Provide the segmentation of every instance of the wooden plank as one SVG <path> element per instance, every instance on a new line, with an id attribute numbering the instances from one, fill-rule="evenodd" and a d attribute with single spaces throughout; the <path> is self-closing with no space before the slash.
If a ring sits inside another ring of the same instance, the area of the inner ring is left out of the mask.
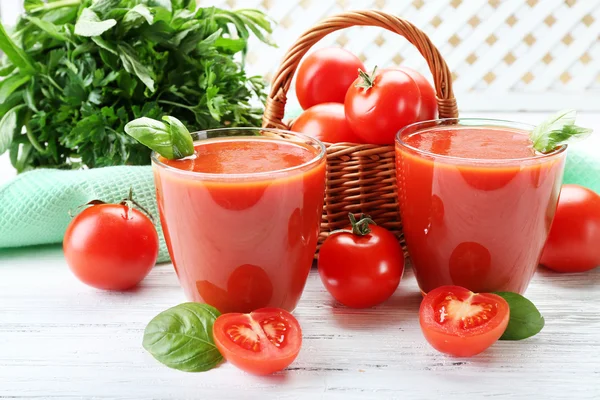
<path id="1" fill-rule="evenodd" d="M 282 399 L 303 398 L 349 399 L 356 398 L 416 399 L 513 398 L 592 399 L 600 397 L 600 269 L 581 275 L 558 275 L 542 269 L 536 275 L 527 293 L 546 317 L 546 327 L 538 336 L 521 342 L 500 342 L 481 355 L 468 359 L 450 358 L 436 352 L 425 341 L 420 331 L 417 314 L 421 299 L 412 272 L 407 271 L 396 294 L 384 305 L 369 310 L 350 310 L 336 304 L 324 290 L 315 270 L 311 273 L 307 287 L 295 314 L 304 328 L 304 344 L 298 360 L 286 371 L 270 377 L 252 377 L 225 363 L 210 372 L 198 374 L 175 371 L 161 365 L 142 349 L 141 340 L 145 325 L 156 313 L 185 300 L 171 265 L 157 266 L 139 288 L 130 292 L 110 293 L 86 287 L 74 278 L 65 264 L 59 246 L 0 252 L 0 398 L 93 398 L 98 399 L 203 398 L 253 398 L 266 395 Z"/>

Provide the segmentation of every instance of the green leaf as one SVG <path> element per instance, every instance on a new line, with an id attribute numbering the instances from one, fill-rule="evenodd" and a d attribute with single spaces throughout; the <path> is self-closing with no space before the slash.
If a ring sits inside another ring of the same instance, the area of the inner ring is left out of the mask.
<path id="1" fill-rule="evenodd" d="M 32 78 L 28 75 L 21 75 L 17 74 L 8 77 L 0 82 L 0 103 L 4 103 L 9 96 L 16 90 L 26 83 Z"/>
<path id="2" fill-rule="evenodd" d="M 73 20 L 76 20 L 78 12 L 78 7 L 74 6 L 64 6 L 59 8 L 54 8 L 47 11 L 42 15 L 41 19 L 59 26 L 69 24 L 69 28 Z M 56 4 L 58 2 L 53 2 L 52 5 Z"/>
<path id="3" fill-rule="evenodd" d="M 245 49 L 246 45 L 247 45 L 246 40 L 242 39 L 235 39 L 220 37 L 214 43 L 215 46 L 224 50 L 228 51 L 232 54 L 234 54 Z"/>
<path id="4" fill-rule="evenodd" d="M 535 127 L 530 134 L 530 138 L 533 144 L 533 148 L 540 153 L 548 153 L 553 151 L 560 145 L 583 139 L 591 134 L 593 130 L 586 128 L 575 126 L 576 110 L 562 110 L 547 119 Z"/>
<path id="5" fill-rule="evenodd" d="M 152 7 L 161 7 L 169 11 L 172 11 L 172 7 L 171 0 L 148 0 L 148 5 Z"/>
<path id="6" fill-rule="evenodd" d="M 24 106 L 20 105 L 15 107 L 6 112 L 0 120 L 0 155 L 9 150 L 14 134 L 17 129 L 18 113 L 19 109 Z"/>
<path id="7" fill-rule="evenodd" d="M 101 15 L 108 13 L 114 9 L 119 7 L 120 3 L 126 3 L 122 0 L 92 0 L 92 4 L 90 7 L 91 10 Z"/>
<path id="8" fill-rule="evenodd" d="M 36 17 L 30 16 L 25 16 L 25 18 L 35 25 L 40 29 L 45 32 L 50 36 L 56 39 L 61 41 L 70 42 L 70 40 L 65 34 L 61 32 L 57 26 L 50 22 L 42 20 Z"/>
<path id="9" fill-rule="evenodd" d="M 127 12 L 124 16 L 120 23 L 123 27 L 125 32 L 133 28 L 140 26 L 144 21 L 151 25 L 154 21 L 154 17 L 152 12 L 146 5 L 142 4 L 138 4 Z"/>
<path id="10" fill-rule="evenodd" d="M 155 90 L 155 76 L 152 70 L 151 70 L 139 61 L 134 49 L 129 45 L 125 43 L 122 43 L 117 46 L 120 53 L 119 55 L 126 71 L 135 74 L 153 93 Z"/>
<path id="11" fill-rule="evenodd" d="M 116 25 L 117 21 L 114 19 L 101 20 L 96 13 L 89 8 L 82 9 L 82 11 L 75 25 L 75 34 L 80 36 L 89 37 L 99 36 Z"/>
<path id="12" fill-rule="evenodd" d="M 15 65 L 20 69 L 20 71 L 26 74 L 31 74 L 36 71 L 33 60 L 19 47 L 16 45 L 6 32 L 2 24 L 0 22 L 0 50 L 2 50 L 11 61 Z"/>
<path id="13" fill-rule="evenodd" d="M 510 317 L 508 325 L 500 340 L 521 340 L 535 335 L 541 331 L 544 326 L 545 322 L 543 317 L 533 303 L 519 294 L 511 292 L 494 292 L 503 298 L 508 302 L 510 310 Z"/>
<path id="14" fill-rule="evenodd" d="M 192 155 L 194 151 L 193 141 L 191 135 L 187 129 L 177 118 L 169 116 L 163 116 L 163 122 L 145 117 L 136 119 L 126 124 L 124 129 L 126 133 L 167 159 L 180 159 Z"/>
<path id="15" fill-rule="evenodd" d="M 30 83 L 27 87 L 23 92 L 23 96 L 25 103 L 31 110 L 35 112 L 39 112 L 35 103 L 35 81 L 33 78 Z"/>
<path id="16" fill-rule="evenodd" d="M 41 0 L 26 0 L 23 2 L 23 6 L 25 10 L 25 11 L 29 12 L 33 9 L 38 8 L 44 5 L 44 2 Z"/>
<path id="17" fill-rule="evenodd" d="M 115 55 L 118 55 L 118 52 L 116 48 L 116 45 L 106 40 L 99 36 L 95 36 L 90 39 L 97 45 L 103 49 L 104 49 Z"/>
<path id="18" fill-rule="evenodd" d="M 145 329 L 142 346 L 157 360 L 170 368 L 190 372 L 200 372 L 209 370 L 215 367 L 222 361 L 222 357 L 214 342 L 213 333 L 213 325 L 216 319 L 220 314 L 218 310 L 210 305 L 197 303 L 184 303 L 162 312 L 152 319 Z"/>

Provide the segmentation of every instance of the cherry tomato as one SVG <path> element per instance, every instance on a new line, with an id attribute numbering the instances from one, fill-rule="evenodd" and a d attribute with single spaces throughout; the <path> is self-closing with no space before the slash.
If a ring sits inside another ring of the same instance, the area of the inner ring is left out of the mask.
<path id="1" fill-rule="evenodd" d="M 282 309 L 274 308 L 263 308 L 247 314 L 234 313 L 219 315 L 213 326 L 213 334 L 216 346 L 225 359 L 246 372 L 257 375 L 266 375 L 282 370 L 291 364 L 298 355 L 302 341 L 302 332 L 298 321 L 288 312 Z"/>
<path id="2" fill-rule="evenodd" d="M 63 242 L 64 253 L 68 265 L 78 279 L 85 283 L 98 289 L 111 290 L 125 290 L 137 285 L 150 271 L 155 264 L 158 254 L 159 241 L 157 233 L 151 220 L 141 212 L 125 204 L 96 204 L 85 209 L 71 221 L 66 231 Z"/>
<path id="3" fill-rule="evenodd" d="M 364 66 L 360 59 L 353 54 L 341 48 L 331 47 L 318 50 L 308 55 L 303 61 L 298 69 L 296 79 L 296 94 L 301 107 L 305 110 L 317 104 L 332 102 L 343 103 L 347 90 L 356 78 L 357 72 L 359 68 L 364 70 Z"/>
<path id="4" fill-rule="evenodd" d="M 296 132 L 300 132 L 320 140 L 327 143 L 337 143 L 341 142 L 360 143 L 360 139 L 355 135 L 346 119 L 344 111 L 344 105 L 340 103 L 325 103 L 313 106 L 302 113 L 295 121 L 291 129 Z"/>
<path id="5" fill-rule="evenodd" d="M 432 120 L 437 118 L 437 100 L 434 88 L 432 86 L 423 75 L 413 69 L 406 67 L 399 67 L 398 69 L 409 75 L 419 87 L 421 102 L 420 111 L 416 121 L 423 121 Z"/>
<path id="6" fill-rule="evenodd" d="M 363 218 L 357 222 L 352 219 L 353 226 L 344 231 L 331 234 L 322 245 L 319 254 L 318 269 L 322 282 L 331 295 L 339 302 L 349 307 L 358 308 L 372 307 L 385 301 L 394 293 L 400 282 L 404 268 L 404 257 L 402 249 L 396 237 L 389 231 L 376 225 L 368 225 L 372 221 L 368 218 Z"/>
<path id="7" fill-rule="evenodd" d="M 421 113 L 421 97 L 419 86 L 406 72 L 395 69 L 384 69 L 369 75 L 363 72 L 348 89 L 345 99 L 345 113 L 349 123 L 356 134 L 363 142 L 381 145 L 389 145 L 394 143 L 395 136 L 401 128 L 417 121 Z"/>
<path id="8" fill-rule="evenodd" d="M 553 270 L 560 272 L 582 272 L 600 266 L 600 196 L 593 191 L 581 186 L 569 184 L 562 187 L 556 212 L 545 247 L 543 251 L 540 263 Z"/>
<path id="9" fill-rule="evenodd" d="M 430 291 L 424 298 L 421 304 L 419 313 L 421 330 L 429 344 L 440 352 L 459 357 L 469 357 L 480 353 L 489 347 L 500 338 L 506 329 L 509 321 L 510 312 L 508 303 L 500 296 L 488 293 L 482 294 L 474 293 L 460 286 L 443 286 Z"/>

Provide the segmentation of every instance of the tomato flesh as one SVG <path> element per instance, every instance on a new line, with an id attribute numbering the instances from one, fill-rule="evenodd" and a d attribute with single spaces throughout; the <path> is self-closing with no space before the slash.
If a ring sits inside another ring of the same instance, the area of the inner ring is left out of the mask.
<path id="1" fill-rule="evenodd" d="M 421 328 L 426 339 L 436 350 L 451 355 L 459 357 L 469 357 L 480 353 L 489 347 L 501 337 L 507 327 L 510 313 L 508 303 L 500 296 L 493 294 L 478 294 L 458 286 L 443 286 L 429 292 L 421 304 L 419 315 Z"/>
<path id="2" fill-rule="evenodd" d="M 217 318 L 213 326 L 213 336 L 217 347 L 225 359 L 246 372 L 257 375 L 266 375 L 282 370 L 291 364 L 298 355 L 302 341 L 302 332 L 298 321 L 287 311 L 276 308 L 263 308 L 247 314 L 234 313 L 224 314 Z"/>

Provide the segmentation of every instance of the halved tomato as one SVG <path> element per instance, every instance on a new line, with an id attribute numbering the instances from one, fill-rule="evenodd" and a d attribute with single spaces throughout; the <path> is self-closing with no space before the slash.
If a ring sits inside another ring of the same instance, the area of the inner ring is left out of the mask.
<path id="1" fill-rule="evenodd" d="M 480 353 L 489 347 L 500 338 L 506 329 L 509 321 L 509 304 L 501 297 L 491 293 L 478 294 L 458 286 L 442 286 L 429 292 L 422 301 L 419 312 L 421 329 L 427 341 L 438 351 L 458 357 L 469 357 Z"/>
<path id="2" fill-rule="evenodd" d="M 220 315 L 213 325 L 213 334 L 216 346 L 225 359 L 246 372 L 257 375 L 266 375 L 282 370 L 291 364 L 298 355 L 302 341 L 302 333 L 298 321 L 288 312 L 282 309 L 274 308 L 263 308 L 247 314 L 233 313 Z"/>

